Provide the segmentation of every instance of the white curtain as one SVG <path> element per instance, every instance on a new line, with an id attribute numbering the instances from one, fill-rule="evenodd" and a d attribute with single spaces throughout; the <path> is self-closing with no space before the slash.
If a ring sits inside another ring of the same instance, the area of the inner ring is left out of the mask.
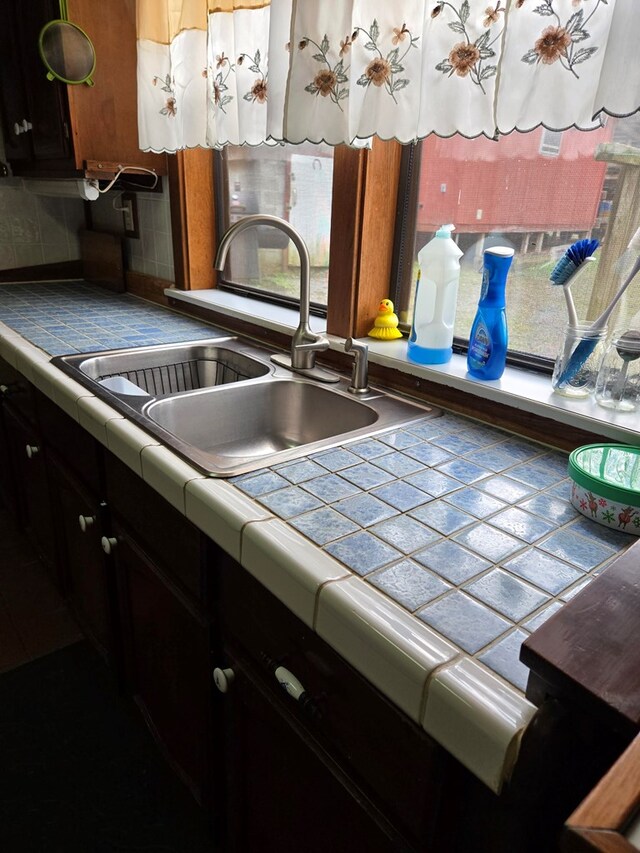
<path id="1" fill-rule="evenodd" d="M 374 135 L 407 143 L 434 133 L 442 137 L 458 133 L 471 137 L 530 130 L 541 124 L 553 130 L 598 127 L 603 114 L 630 115 L 640 108 L 640 1 L 634 0 L 401 0 L 208 0 L 138 0 L 138 88 L 140 148 L 172 152 L 183 148 L 302 141 L 351 144 Z"/>

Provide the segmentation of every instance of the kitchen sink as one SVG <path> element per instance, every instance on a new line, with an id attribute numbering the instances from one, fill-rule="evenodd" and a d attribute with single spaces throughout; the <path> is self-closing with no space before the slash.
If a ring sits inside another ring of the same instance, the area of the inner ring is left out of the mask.
<path id="1" fill-rule="evenodd" d="M 217 477 L 230 477 L 299 457 L 358 437 L 364 438 L 389 428 L 439 414 L 439 410 L 424 407 L 373 388 L 357 397 L 347 392 L 349 380 L 343 377 L 328 387 L 269 363 L 270 351 L 234 338 L 219 338 L 209 341 L 56 357 L 51 362 L 205 473 Z"/>

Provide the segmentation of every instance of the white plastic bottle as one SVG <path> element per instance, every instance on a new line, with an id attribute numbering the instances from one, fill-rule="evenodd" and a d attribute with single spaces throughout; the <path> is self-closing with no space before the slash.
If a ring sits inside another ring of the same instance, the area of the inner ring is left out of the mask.
<path id="1" fill-rule="evenodd" d="M 460 258 L 463 253 L 451 237 L 454 225 L 442 225 L 433 239 L 422 248 L 418 255 L 419 269 L 416 290 L 412 328 L 408 346 L 408 358 L 415 362 L 425 364 L 439 364 L 447 362 L 451 357 L 460 269 Z"/>

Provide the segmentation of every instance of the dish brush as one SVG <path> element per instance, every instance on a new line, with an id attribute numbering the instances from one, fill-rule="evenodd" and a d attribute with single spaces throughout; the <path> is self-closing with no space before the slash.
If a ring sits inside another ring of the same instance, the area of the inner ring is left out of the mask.
<path id="1" fill-rule="evenodd" d="M 582 367 L 593 351 L 598 339 L 588 339 L 580 342 L 574 351 L 559 379 L 559 383 L 569 382 Z M 612 312 L 630 284 L 640 270 L 640 254 L 636 260 L 628 275 L 609 304 L 597 319 L 593 322 L 587 331 L 594 332 L 603 330 Z M 633 243 L 640 234 L 640 229 L 634 237 L 632 241 Z"/>
<path id="2" fill-rule="evenodd" d="M 588 266 L 588 262 L 596 260 L 592 255 L 600 245 L 598 239 L 581 239 L 571 245 L 556 264 L 550 276 L 552 284 L 562 286 L 567 308 L 569 326 L 577 327 L 578 319 L 570 287 L 584 271 Z"/>

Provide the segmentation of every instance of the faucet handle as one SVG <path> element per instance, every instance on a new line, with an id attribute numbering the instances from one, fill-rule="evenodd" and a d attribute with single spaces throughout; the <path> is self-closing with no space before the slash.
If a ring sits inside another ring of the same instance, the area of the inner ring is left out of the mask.
<path id="1" fill-rule="evenodd" d="M 345 342 L 345 352 L 354 354 L 354 363 L 351 384 L 347 390 L 353 394 L 363 394 L 369 392 L 368 383 L 368 346 L 350 337 Z"/>

